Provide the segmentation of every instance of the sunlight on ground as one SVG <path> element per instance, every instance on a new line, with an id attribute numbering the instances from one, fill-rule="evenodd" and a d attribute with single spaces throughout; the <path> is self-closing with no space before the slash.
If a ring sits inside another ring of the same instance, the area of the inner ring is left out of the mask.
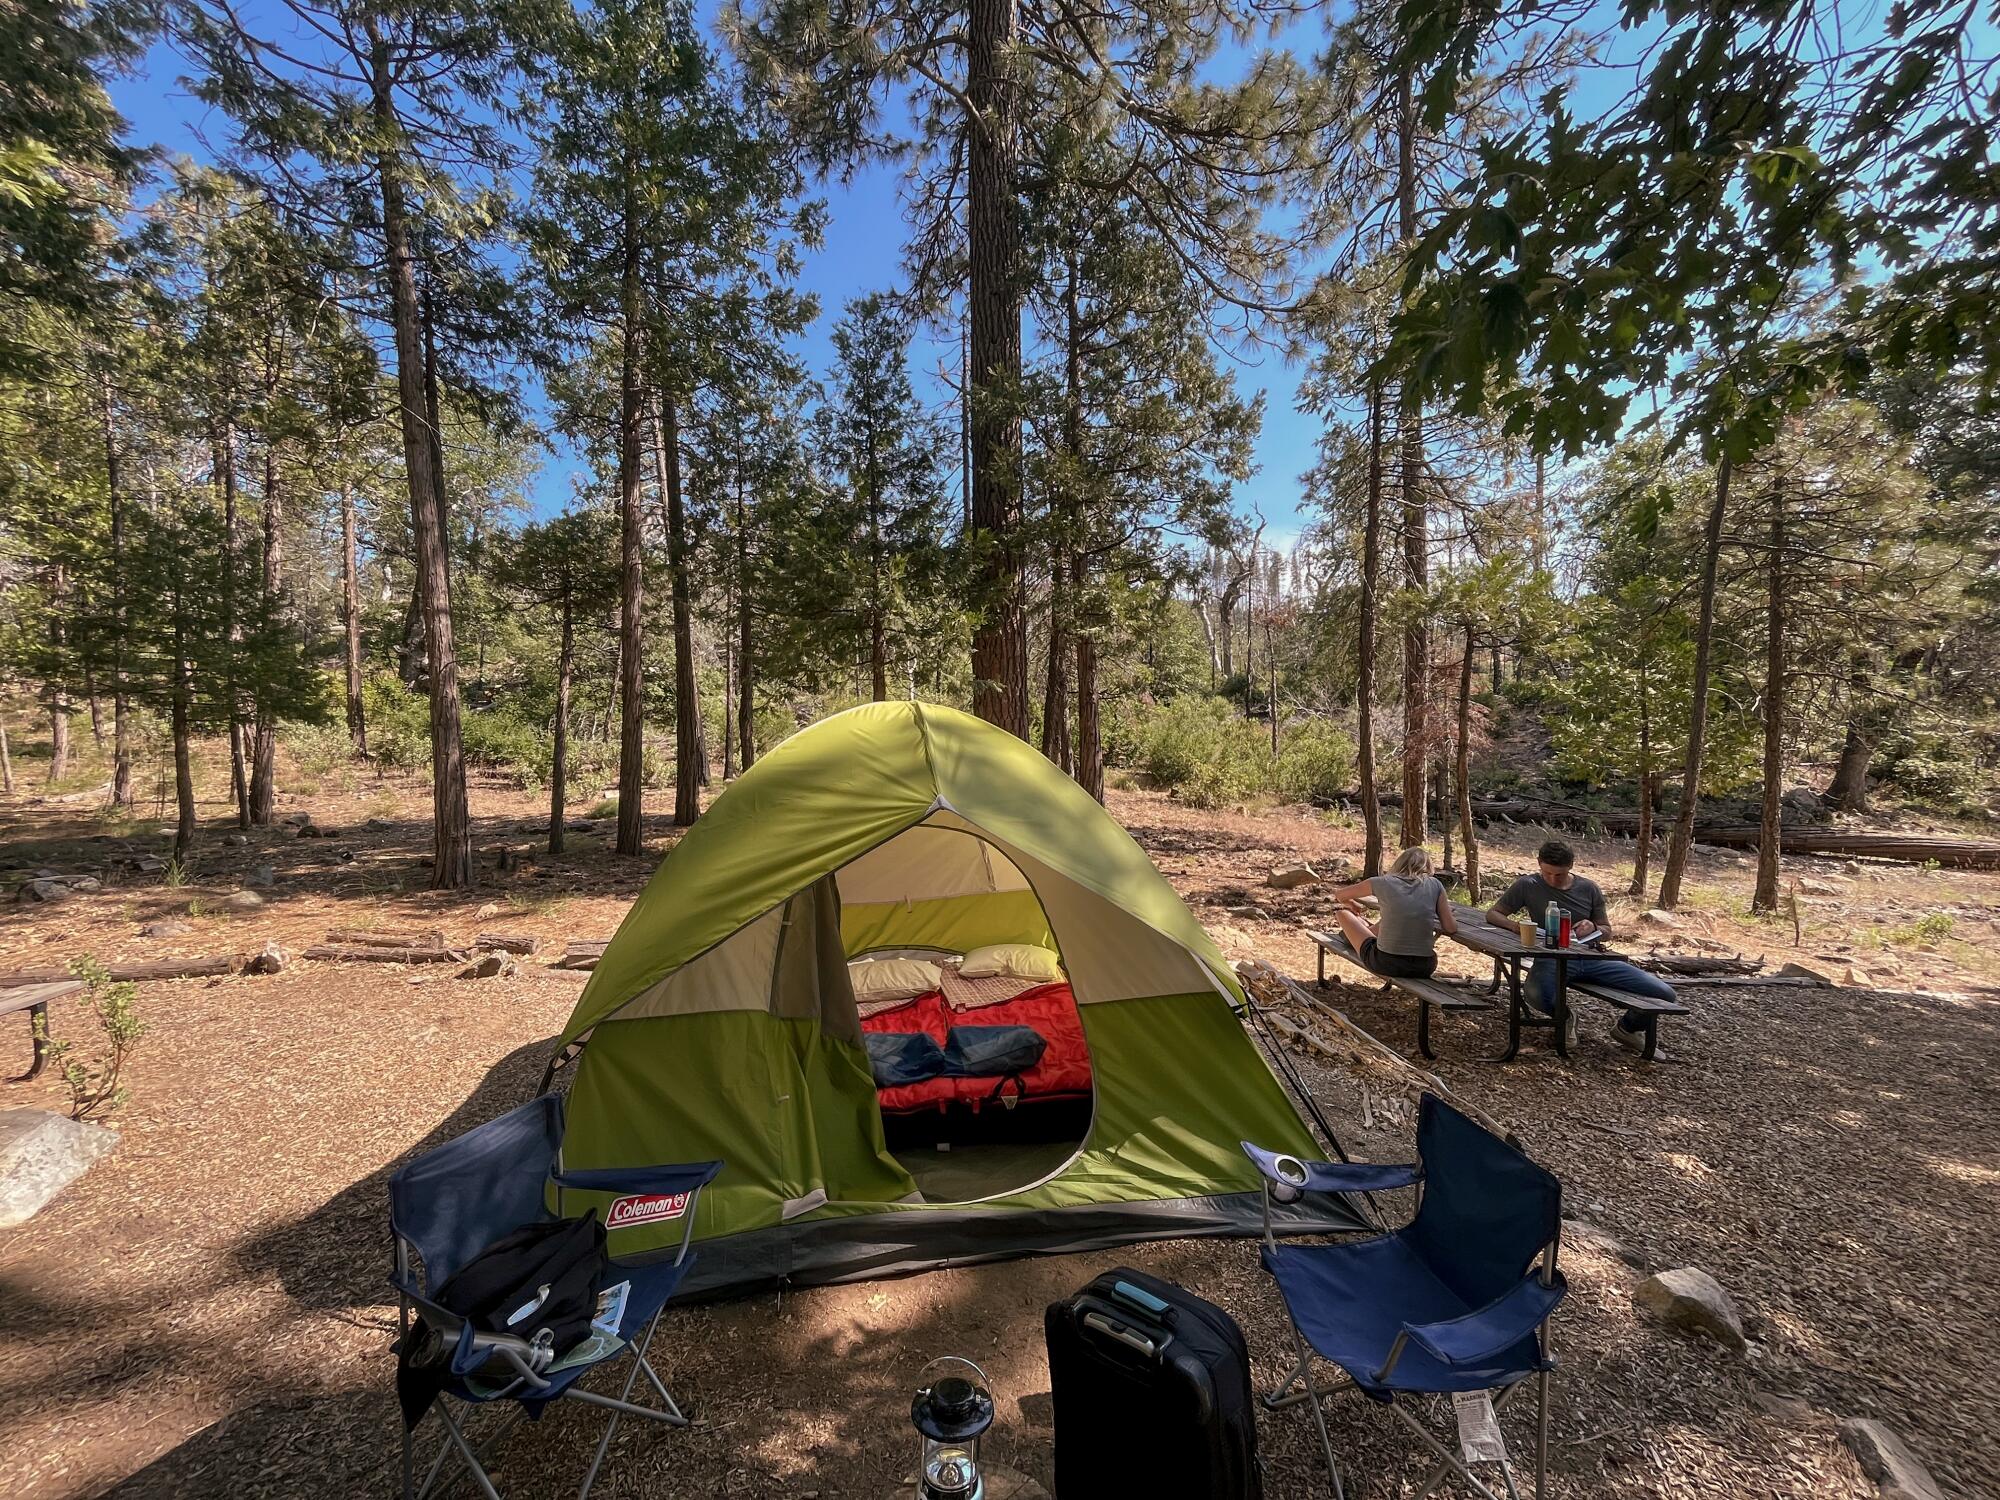
<path id="1" fill-rule="evenodd" d="M 1982 1164 L 1932 1156 L 1921 1156 L 1920 1160 L 1933 1172 L 1946 1179 L 1975 1186 L 2000 1186 L 2000 1169 Z"/>

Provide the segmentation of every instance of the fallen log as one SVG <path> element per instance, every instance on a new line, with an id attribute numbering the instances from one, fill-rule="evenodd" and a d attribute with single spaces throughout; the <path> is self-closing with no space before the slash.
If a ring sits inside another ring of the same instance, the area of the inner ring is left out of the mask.
<path id="1" fill-rule="evenodd" d="M 1945 868 L 2000 869 L 2000 842 L 1915 833 L 1849 830 L 1787 823 L 1781 830 L 1780 845 L 1784 853 L 1872 858 L 1905 863 L 1923 863 L 1933 860 Z M 1471 805 L 1475 819 L 1533 822 L 1566 827 L 1593 827 L 1605 833 L 1636 834 L 1638 824 L 1637 812 L 1603 811 L 1549 799 L 1474 799 Z M 1695 843 L 1721 849 L 1754 850 L 1761 844 L 1761 825 L 1697 818 L 1694 831 Z M 1379 799 L 1383 807 L 1400 807 L 1400 794 L 1384 790 Z M 1656 836 L 1664 840 L 1671 823 L 1655 819 Z M 1358 792 L 1343 799 L 1358 803 Z"/>
<path id="2" fill-rule="evenodd" d="M 1697 978 L 1751 975 L 1762 972 L 1762 962 L 1741 957 L 1710 957 L 1652 954 L 1640 956 L 1628 955 L 1628 959 L 1639 967 L 1667 976 Z"/>
<path id="3" fill-rule="evenodd" d="M 309 960 L 342 962 L 425 963 L 462 962 L 469 956 L 467 950 L 441 947 L 390 947 L 338 944 L 322 944 L 307 948 L 301 956 Z"/>
<path id="4" fill-rule="evenodd" d="M 482 951 L 501 951 L 521 955 L 533 955 L 539 950 L 540 938 L 530 935 L 514 935 L 494 933 L 480 933 L 474 939 L 474 949 Z"/>
<path id="5" fill-rule="evenodd" d="M 1834 987 L 1830 981 L 1802 976 L 1757 974 L 1753 975 L 1729 975 L 1691 978 L 1688 982 L 1697 985 L 1715 987 L 1795 987 L 1826 988 Z"/>
<path id="6" fill-rule="evenodd" d="M 395 932 L 376 929 L 336 928 L 328 932 L 326 942 L 333 945 L 391 948 L 431 948 L 442 949 L 446 947 L 445 935 L 440 929 L 424 933 L 410 932 Z"/>
<path id="7" fill-rule="evenodd" d="M 136 982 L 212 976 L 234 973 L 246 962 L 246 955 L 232 954 L 215 956 L 112 964 L 106 966 L 110 980 L 116 982 Z M 76 977 L 67 968 L 27 970 L 0 974 L 0 988 L 67 981 Z"/>
<path id="8" fill-rule="evenodd" d="M 559 968 L 587 970 L 595 967 L 608 945 L 608 941 L 571 940 L 566 945 L 564 955 L 551 966 Z"/>

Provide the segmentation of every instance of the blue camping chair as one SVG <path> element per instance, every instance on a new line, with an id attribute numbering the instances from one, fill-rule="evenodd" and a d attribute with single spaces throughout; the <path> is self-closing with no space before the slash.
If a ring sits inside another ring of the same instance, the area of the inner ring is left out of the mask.
<path id="1" fill-rule="evenodd" d="M 1440 1460 L 1419 1494 L 1426 1496 L 1452 1472 L 1489 1500 L 1498 1500 L 1457 1455 L 1396 1401 L 1398 1396 L 1493 1390 L 1496 1410 L 1531 1376 L 1537 1383 L 1536 1496 L 1541 1496 L 1546 1471 L 1549 1356 L 1546 1322 L 1568 1289 L 1556 1266 L 1560 1227 L 1560 1184 L 1551 1174 L 1432 1094 L 1420 1098 L 1417 1166 L 1308 1162 L 1242 1143 L 1264 1178 L 1265 1234 L 1261 1261 L 1277 1282 L 1293 1326 L 1299 1366 L 1264 1402 L 1270 1410 L 1309 1400 L 1337 1497 L 1344 1493 L 1319 1397 L 1352 1388 L 1392 1410 Z M 1366 1240 L 1327 1244 L 1279 1244 L 1271 1232 L 1271 1203 L 1296 1201 L 1303 1192 L 1365 1193 L 1411 1186 L 1419 1188 L 1419 1210 L 1404 1228 Z M 1314 1382 L 1310 1359 L 1314 1352 L 1342 1369 L 1344 1379 L 1324 1389 Z M 1511 1469 L 1502 1464 L 1508 1495 L 1516 1493 Z"/>
<path id="2" fill-rule="evenodd" d="M 522 1414 L 538 1419 L 549 1404 L 567 1395 L 612 1410 L 579 1495 L 587 1498 L 620 1419 L 627 1413 L 678 1427 L 688 1421 L 645 1356 L 664 1305 L 694 1263 L 689 1247 L 700 1190 L 721 1170 L 721 1162 L 565 1172 L 562 1168 L 563 1102 L 560 1095 L 546 1094 L 406 1164 L 389 1181 L 401 1332 L 407 1341 L 416 1311 L 453 1346 L 449 1375 L 435 1407 L 446 1433 L 420 1487 L 415 1484 L 415 1433 L 406 1423 L 403 1441 L 404 1500 L 426 1496 L 454 1450 L 489 1500 L 500 1500 L 481 1460 Z M 571 1363 L 536 1350 L 523 1338 L 479 1331 L 426 1296 L 498 1239 L 522 1227 L 559 1218 L 565 1189 L 640 1195 L 686 1195 L 681 1243 L 674 1259 L 642 1264 L 612 1263 L 612 1279 L 630 1282 L 616 1340 L 600 1340 Z M 453 1400 L 475 1405 L 506 1401 L 513 1408 L 505 1422 L 475 1449 L 449 1407 Z M 581 1389 L 577 1382 L 589 1371 L 629 1353 L 633 1363 L 617 1398 Z M 665 1406 L 636 1405 L 629 1396 L 642 1371 Z M 550 1213 L 546 1191 L 553 1183 L 558 1211 Z M 412 1255 L 422 1264 L 421 1283 L 413 1268 Z"/>

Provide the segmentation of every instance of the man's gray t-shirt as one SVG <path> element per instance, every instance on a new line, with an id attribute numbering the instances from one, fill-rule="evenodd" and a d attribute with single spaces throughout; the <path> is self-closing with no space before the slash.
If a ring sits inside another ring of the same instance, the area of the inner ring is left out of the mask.
<path id="1" fill-rule="evenodd" d="M 1587 877 L 1574 876 L 1566 890 L 1551 886 L 1538 871 L 1517 878 L 1498 901 L 1497 910 L 1503 915 L 1511 915 L 1525 909 L 1538 925 L 1543 924 L 1551 901 L 1561 911 L 1567 911 L 1574 922 L 1588 919 L 1601 928 L 1609 925 L 1604 897 L 1599 886 Z"/>
<path id="2" fill-rule="evenodd" d="M 1378 903 L 1380 916 L 1377 946 L 1380 951 L 1406 957 L 1429 957 L 1435 952 L 1435 937 L 1438 930 L 1438 903 L 1444 889 L 1438 879 L 1428 875 L 1412 877 L 1388 874 L 1373 876 L 1370 888 Z"/>

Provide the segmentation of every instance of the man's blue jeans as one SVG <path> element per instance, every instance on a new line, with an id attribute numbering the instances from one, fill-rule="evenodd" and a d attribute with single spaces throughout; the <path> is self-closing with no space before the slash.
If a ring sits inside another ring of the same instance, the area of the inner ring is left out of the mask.
<path id="1" fill-rule="evenodd" d="M 1566 964 L 1569 980 L 1597 983 L 1607 987 L 1670 1002 L 1676 999 L 1675 991 L 1666 981 L 1623 960 L 1600 958 L 1571 960 Z M 1535 961 L 1530 964 L 1529 995 L 1532 1005 L 1546 1013 L 1553 1011 L 1557 965 L 1548 961 Z M 1620 1015 L 1620 1028 L 1635 1033 L 1642 1030 L 1644 1023 L 1629 1014 Z"/>

